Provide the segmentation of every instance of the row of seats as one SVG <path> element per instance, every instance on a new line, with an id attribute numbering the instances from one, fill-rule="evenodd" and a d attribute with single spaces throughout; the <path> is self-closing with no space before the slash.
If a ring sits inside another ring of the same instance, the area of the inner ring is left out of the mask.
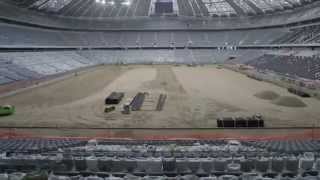
<path id="1" fill-rule="evenodd" d="M 36 72 L 30 70 L 20 65 L 15 64 L 11 61 L 3 60 L 0 59 L 0 84 L 5 84 L 10 83 L 16 81 L 29 80 L 34 79 L 38 79 L 44 76 Z"/>
<path id="2" fill-rule="evenodd" d="M 146 144 L 151 145 L 164 145 L 175 144 L 181 146 L 192 146 L 196 144 L 200 144 L 221 145 L 226 145 L 228 141 L 216 139 L 212 140 L 133 140 L 123 140 L 119 141 L 115 140 L 110 140 L 98 139 L 96 143 L 97 143 L 100 145 L 142 145 Z"/>
<path id="3" fill-rule="evenodd" d="M 196 159 L 217 159 L 221 158 L 228 159 L 239 159 L 237 160 L 246 159 L 256 159 L 261 156 L 272 159 L 272 157 L 280 157 L 284 159 L 295 155 L 290 155 L 283 152 L 281 153 L 273 153 L 275 152 L 269 153 L 260 149 L 256 149 L 257 151 L 250 151 L 252 150 L 256 150 L 252 148 L 251 150 L 245 151 L 240 151 L 235 153 L 228 151 L 207 151 L 203 150 L 203 151 L 199 150 L 189 151 L 158 151 L 154 152 L 150 151 L 145 152 L 137 151 L 121 151 L 123 150 L 115 151 L 101 151 L 101 149 L 95 150 L 97 151 L 91 150 L 87 152 L 74 150 L 66 149 L 65 148 L 65 152 L 74 156 L 89 157 L 93 155 L 98 158 L 139 158 L 161 158 Z M 297 153 L 302 153 L 300 151 Z M 226 149 L 221 149 L 224 150 Z"/>
<path id="4" fill-rule="evenodd" d="M 72 152 L 82 154 L 83 156 L 87 156 L 93 153 L 97 156 L 118 157 L 158 157 L 191 158 L 204 158 L 209 157 L 213 158 L 222 157 L 228 158 L 241 157 L 255 157 L 260 155 L 269 156 L 271 152 L 273 155 L 277 154 L 281 155 L 281 153 L 298 155 L 304 152 L 318 152 L 320 149 L 320 142 L 315 140 L 288 140 L 286 141 L 252 141 L 254 142 L 246 141 L 242 142 L 242 145 L 235 146 L 235 145 L 226 144 L 226 142 L 219 142 L 212 144 L 212 142 L 206 142 L 200 141 L 205 144 L 196 143 L 192 145 L 182 145 L 186 143 L 182 143 L 170 142 L 177 145 L 173 147 L 169 146 L 171 144 L 162 144 L 160 141 L 158 145 L 153 145 L 146 142 L 147 148 L 141 144 L 137 144 L 126 141 L 128 146 L 121 143 L 123 142 L 115 143 L 117 142 L 109 143 L 98 143 L 102 145 L 91 147 L 78 147 L 72 148 L 67 152 Z M 232 152 L 238 152 L 235 154 Z"/>
<path id="5" fill-rule="evenodd" d="M 308 26 L 297 28 L 292 29 L 290 32 L 288 32 L 281 37 L 275 40 L 274 43 L 279 44 L 303 44 L 316 43 L 320 43 L 320 25 L 311 25 L 313 26 Z"/>
<path id="6" fill-rule="evenodd" d="M 311 171 L 320 171 L 320 159 L 315 158 L 313 154 L 307 153 L 301 156 L 273 156 L 269 157 L 261 156 L 246 158 L 245 157 L 233 158 L 217 157 L 219 158 L 184 158 L 144 157 L 140 158 L 130 157 L 108 157 L 104 156 L 100 157 L 92 156 L 85 157 L 78 154 L 72 155 L 59 153 L 52 155 L 36 154 L 32 155 L 20 154 L 15 153 L 15 154 L 0 157 L 1 162 L 0 167 L 0 171 L 4 171 L 10 169 L 17 169 L 22 167 L 24 169 L 34 169 L 39 168 L 56 171 L 76 171 L 107 172 L 122 173 L 137 172 L 154 173 L 175 172 L 183 174 L 204 172 L 209 174 L 214 173 L 259 173 L 263 174 L 267 173 L 271 173 L 275 176 L 284 173 L 289 173 L 293 176 Z"/>
<path id="7" fill-rule="evenodd" d="M 236 57 L 239 62 L 245 62 L 253 58 L 247 63 L 260 69 L 269 69 L 280 73 L 289 74 L 311 79 L 320 79 L 320 69 L 319 60 L 316 56 L 310 57 L 299 57 L 287 55 L 267 55 L 261 56 L 262 52 L 258 50 L 201 50 L 177 49 L 175 50 L 103 50 L 81 51 L 69 51 L 47 52 L 13 52 L 0 54 L 0 84 L 4 84 L 17 81 L 41 78 L 47 76 L 66 72 L 85 67 L 101 64 L 110 64 L 127 63 L 131 64 L 140 63 L 182 63 L 186 64 L 190 63 L 201 64 L 223 62 L 231 57 Z"/>
<path id="8" fill-rule="evenodd" d="M 28 150 L 33 148 L 41 150 L 45 150 L 48 148 L 66 148 L 66 151 L 79 153 L 96 152 L 102 152 L 102 155 L 110 154 L 110 157 L 119 156 L 126 157 L 124 156 L 139 157 L 159 157 L 159 156 L 183 158 L 199 158 L 210 157 L 217 158 L 218 156 L 225 157 L 233 157 L 232 152 L 237 152 L 239 157 L 245 155 L 247 158 L 249 155 L 254 156 L 258 153 L 265 152 L 295 154 L 300 154 L 304 152 L 318 152 L 320 149 L 320 142 L 317 140 L 297 140 L 267 141 L 241 141 L 235 145 L 230 145 L 228 141 L 219 140 L 183 141 L 122 141 L 100 140 L 92 142 L 89 141 L 88 145 L 86 146 L 87 141 L 68 139 L 27 139 L 0 139 L 0 149 L 2 152 L 9 151 L 11 152 Z M 141 155 L 147 152 L 147 156 Z M 268 153 L 264 155 L 268 157 Z M 171 146 L 173 144 L 176 146 Z"/>
<path id="9" fill-rule="evenodd" d="M 43 30 L 3 24 L 0 24 L 0 45 L 11 45 L 26 46 L 30 45 L 45 46 L 93 46 L 116 47 L 181 47 L 190 46 L 194 47 L 213 46 L 233 46 L 244 45 L 269 44 L 274 40 L 280 37 L 284 33 L 279 29 L 244 30 L 230 31 L 183 31 L 179 32 L 169 31 L 158 31 L 136 32 L 131 31 L 119 32 L 77 32 L 55 31 Z"/>
<path id="10" fill-rule="evenodd" d="M 215 175 L 201 174 L 180 174 L 174 173 L 159 175 L 161 174 L 156 174 L 152 175 L 143 173 L 137 173 L 133 174 L 121 173 L 110 174 L 104 173 L 96 173 L 98 174 L 92 173 L 57 173 L 51 174 L 47 177 L 47 175 L 41 177 L 45 177 L 49 180 L 79 180 L 77 179 L 86 180 L 271 180 L 275 179 L 284 180 L 312 180 L 317 179 L 317 176 L 312 176 L 312 175 L 301 177 L 291 177 L 283 176 L 272 178 L 266 176 L 262 176 L 255 174 L 246 174 L 239 176 L 232 174 Z M 0 176 L 3 180 L 14 179 L 19 180 L 28 175 L 22 173 L 12 173 L 8 174 L 0 174 Z M 31 177 L 38 175 L 36 174 L 32 174 Z M 30 175 L 27 176 L 30 177 Z"/>
<path id="11" fill-rule="evenodd" d="M 297 152 L 316 151 L 320 151 L 320 145 L 318 141 L 310 140 L 294 140 L 290 141 L 255 141 L 248 143 L 251 145 L 262 148 L 267 149 L 271 151 L 282 152 Z"/>
<path id="12" fill-rule="evenodd" d="M 318 140 L 310 140 L 300 141 L 294 140 L 288 141 L 237 141 L 233 140 L 225 141 L 221 140 L 201 141 L 178 141 L 137 141 L 95 140 L 95 139 L 87 141 L 71 139 L 0 139 L 0 146 L 3 152 L 0 156 L 0 172 L 6 172 L 9 170 L 17 170 L 21 169 L 28 170 L 44 169 L 56 172 L 66 172 L 70 171 L 87 172 L 133 173 L 160 174 L 166 173 L 191 174 L 211 174 L 218 175 L 234 173 L 238 176 L 247 173 L 254 173 L 273 178 L 279 176 L 288 176 L 292 177 L 301 176 L 307 176 L 307 174 L 317 175 L 320 168 L 319 149 L 320 145 Z M 283 144 L 290 148 L 294 147 L 287 144 L 305 145 L 307 148 L 297 153 L 294 148 L 290 151 L 282 151 L 277 149 L 269 148 L 269 144 L 279 147 Z M 173 153 L 179 152 L 182 156 L 172 156 L 166 157 L 164 153 L 159 156 L 154 156 L 157 151 Z M 136 156 L 131 154 L 137 152 L 154 154 L 151 156 Z M 210 156 L 208 152 L 216 150 L 216 156 Z M 94 152 L 101 151 L 103 149 L 105 153 L 98 154 Z M 113 156 L 108 156 L 108 152 L 113 152 Z M 228 152 L 224 154 L 220 152 L 228 150 Z M 195 154 L 203 154 L 203 156 L 199 156 Z M 123 156 L 118 155 L 123 152 Z M 193 156 L 189 156 L 192 152 Z M 254 151 L 253 156 L 251 151 Z"/>
<path id="13" fill-rule="evenodd" d="M 0 139 L 0 152 L 36 152 L 55 151 L 61 148 L 71 147 L 83 145 L 87 142 L 84 141 L 67 139 L 56 140 L 54 139 L 4 139 Z"/>
<path id="14" fill-rule="evenodd" d="M 68 72 L 77 69 L 97 64 L 95 62 L 91 62 L 87 59 L 81 56 L 74 52 L 21 52 L 17 53 L 0 53 L 0 84 L 5 84 L 14 82 L 19 81 L 29 80 L 40 79 L 49 75 L 53 75 Z"/>
<path id="15" fill-rule="evenodd" d="M 75 169 L 78 171 L 83 171 L 87 170 L 94 171 L 119 172 L 136 172 L 159 173 L 167 172 L 190 173 L 206 172 L 207 173 L 227 172 L 231 173 L 252 172 L 264 173 L 273 172 L 276 176 L 278 173 L 289 172 L 296 175 L 297 173 L 302 171 L 319 170 L 320 161 L 303 157 L 299 159 L 294 157 L 286 158 L 279 157 L 267 158 L 264 157 L 252 159 L 236 159 L 218 158 L 214 159 L 206 158 L 195 158 L 191 159 L 181 158 L 155 158 L 137 159 L 115 158 L 109 158 L 101 157 L 98 159 L 94 157 L 90 157 L 86 158 L 74 158 Z M 73 168 L 69 166 L 69 170 Z"/>
<path id="16" fill-rule="evenodd" d="M 248 62 L 248 64 L 257 68 L 258 69 L 266 70 L 270 70 L 279 73 L 292 76 L 295 77 L 300 77 L 308 79 L 316 80 L 320 80 L 320 59 L 318 56 L 306 57 L 301 56 L 285 55 L 280 55 L 266 54 L 258 58 Z"/>
<path id="17" fill-rule="evenodd" d="M 185 63 L 183 64 L 194 63 L 200 64 L 209 63 L 222 62 L 227 59 L 230 55 L 242 57 L 243 56 L 250 56 L 250 50 L 235 51 L 217 50 L 194 50 L 184 49 L 182 50 L 108 50 L 76 51 L 39 52 L 16 52 L 0 53 L 0 84 L 5 84 L 18 81 L 36 79 L 51 75 L 68 72 L 77 69 L 100 64 L 115 64 L 124 63 L 128 64 L 143 63 Z"/>

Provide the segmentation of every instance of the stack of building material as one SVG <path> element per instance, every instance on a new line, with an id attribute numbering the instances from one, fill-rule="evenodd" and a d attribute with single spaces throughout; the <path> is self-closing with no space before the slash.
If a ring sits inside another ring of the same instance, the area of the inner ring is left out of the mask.
<path id="1" fill-rule="evenodd" d="M 224 128 L 255 128 L 264 127 L 264 120 L 261 116 L 257 115 L 255 115 L 251 117 L 238 117 L 234 118 L 232 117 L 228 117 L 218 118 L 217 121 L 217 127 Z"/>
<path id="2" fill-rule="evenodd" d="M 167 95 L 165 94 L 160 94 L 159 99 L 158 97 L 158 102 L 156 108 L 157 111 L 162 111 L 166 100 L 167 99 Z"/>
<path id="3" fill-rule="evenodd" d="M 105 100 L 105 104 L 107 105 L 111 105 L 118 104 L 120 103 L 124 96 L 124 93 L 122 92 L 112 92 Z"/>
<path id="4" fill-rule="evenodd" d="M 157 95 L 153 94 L 146 93 L 145 96 L 145 98 L 143 104 L 141 108 L 141 110 L 146 111 L 152 111 L 156 110 L 156 105 L 157 105 L 156 103 L 157 99 Z"/>
<path id="5" fill-rule="evenodd" d="M 131 110 L 134 111 L 139 111 L 141 108 L 143 104 L 146 94 L 146 93 L 139 92 L 139 94 L 138 92 L 132 101 L 130 105 L 131 105 Z"/>

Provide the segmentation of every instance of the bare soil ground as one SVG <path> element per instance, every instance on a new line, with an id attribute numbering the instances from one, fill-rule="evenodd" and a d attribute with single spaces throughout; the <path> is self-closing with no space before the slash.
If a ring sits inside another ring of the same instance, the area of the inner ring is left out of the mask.
<path id="1" fill-rule="evenodd" d="M 258 112 L 266 118 L 266 127 L 307 127 L 320 126 L 320 101 L 312 98 L 306 99 L 294 97 L 304 102 L 307 107 L 288 107 L 276 105 L 271 101 L 258 98 L 255 94 L 266 91 L 272 91 L 280 96 L 295 96 L 288 93 L 286 89 L 267 83 L 254 80 L 243 75 L 226 69 L 218 69 L 214 66 L 193 67 L 162 65 L 143 65 L 135 66 L 103 66 L 77 76 L 36 88 L 0 99 L 1 104 L 10 104 L 15 105 L 17 111 L 15 115 L 6 117 L 0 117 L 0 126 L 39 127 L 82 128 L 216 128 L 216 117 L 233 116 L 251 116 Z M 132 112 L 129 116 L 121 113 L 121 107 L 126 100 L 134 97 L 137 92 L 149 92 L 148 105 L 144 105 L 141 111 Z M 104 99 L 113 91 L 125 92 L 125 98 L 113 113 L 104 114 Z M 163 111 L 153 111 L 157 98 L 162 92 L 168 95 Z"/>

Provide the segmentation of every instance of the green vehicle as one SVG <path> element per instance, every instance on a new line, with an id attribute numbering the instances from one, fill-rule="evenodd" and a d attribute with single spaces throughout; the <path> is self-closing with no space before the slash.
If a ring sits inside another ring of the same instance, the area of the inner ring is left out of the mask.
<path id="1" fill-rule="evenodd" d="M 216 68 L 218 69 L 222 69 L 223 67 L 223 65 L 219 64 L 218 64 Z"/>
<path id="2" fill-rule="evenodd" d="M 15 107 L 10 105 L 3 105 L 5 106 L 0 106 L 0 116 L 5 116 L 12 115 L 15 111 Z"/>

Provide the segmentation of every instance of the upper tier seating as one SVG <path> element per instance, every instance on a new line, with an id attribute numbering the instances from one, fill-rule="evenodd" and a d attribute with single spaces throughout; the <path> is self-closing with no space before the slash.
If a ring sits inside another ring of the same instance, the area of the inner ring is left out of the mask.
<path id="1" fill-rule="evenodd" d="M 135 31 L 89 32 L 56 31 L 4 24 L 0 24 L 0 46 L 77 46 L 96 47 L 94 46 L 113 47 L 152 47 L 156 46 L 161 47 L 180 47 L 189 46 L 193 47 L 214 46 L 234 46 L 245 45 L 268 44 L 285 34 L 284 30 L 275 28 L 275 29 L 238 30 L 230 31 L 143 31 L 139 32 Z"/>
<path id="2" fill-rule="evenodd" d="M 314 25 L 312 26 L 308 26 L 297 28 L 292 29 L 283 36 L 274 41 L 275 44 L 305 44 L 316 43 L 320 43 L 320 25 Z"/>

